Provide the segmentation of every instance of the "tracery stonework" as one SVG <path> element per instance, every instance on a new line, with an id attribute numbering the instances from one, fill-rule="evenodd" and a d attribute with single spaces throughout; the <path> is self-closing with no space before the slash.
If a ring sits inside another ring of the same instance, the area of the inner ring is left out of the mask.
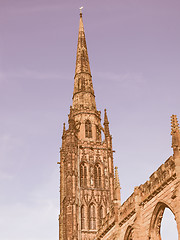
<path id="1" fill-rule="evenodd" d="M 160 228 L 164 210 L 167 206 L 174 213 L 176 220 L 180 240 L 180 134 L 177 118 L 174 114 L 172 117 L 172 146 L 174 154 L 151 175 L 148 181 L 135 188 L 131 196 L 121 205 L 120 186 L 117 168 L 114 169 L 113 159 L 112 138 L 109 128 L 109 124 L 106 110 L 104 110 L 104 124 L 101 123 L 101 112 L 97 110 L 88 55 L 83 23 L 82 18 L 82 13 L 80 13 L 80 19 L 75 71 L 74 82 L 73 102 L 68 117 L 68 127 L 63 126 L 62 145 L 60 151 L 60 204 L 59 227 L 59 240 L 90 240 L 94 239 L 98 240 L 102 239 L 123 240 L 138 240 L 161 239 L 160 234 Z"/>

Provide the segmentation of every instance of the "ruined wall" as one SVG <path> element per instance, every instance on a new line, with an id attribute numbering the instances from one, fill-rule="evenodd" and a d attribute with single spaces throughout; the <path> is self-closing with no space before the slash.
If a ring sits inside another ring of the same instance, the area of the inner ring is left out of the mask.
<path id="1" fill-rule="evenodd" d="M 160 239 L 160 227 L 163 214 L 166 207 L 170 208 L 175 216 L 176 221 L 180 240 L 180 198 L 179 171 L 178 167 L 180 160 L 179 158 L 175 159 L 171 157 L 155 171 L 145 183 L 135 188 L 133 193 L 119 208 L 115 215 L 110 217 L 107 216 L 104 220 L 103 224 L 97 235 L 97 239 L 108 239 L 129 240 L 133 239 L 138 240 Z M 113 221 L 114 225 L 111 225 Z"/>

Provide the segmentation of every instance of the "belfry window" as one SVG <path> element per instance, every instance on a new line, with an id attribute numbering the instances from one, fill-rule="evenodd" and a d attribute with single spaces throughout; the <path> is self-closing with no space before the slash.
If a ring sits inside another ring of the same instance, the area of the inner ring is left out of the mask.
<path id="1" fill-rule="evenodd" d="M 87 167 L 83 164 L 81 164 L 80 169 L 80 181 L 81 187 L 86 187 L 87 185 Z"/>
<path id="2" fill-rule="evenodd" d="M 91 204 L 89 208 L 89 229 L 91 230 L 95 230 L 96 228 L 96 216 L 95 205 L 93 204 Z"/>
<path id="3" fill-rule="evenodd" d="M 88 138 L 92 138 L 92 126 L 90 120 L 86 120 L 85 125 L 85 137 Z"/>
<path id="4" fill-rule="evenodd" d="M 98 165 L 96 165 L 94 169 L 94 177 L 95 187 L 101 187 L 101 167 Z"/>

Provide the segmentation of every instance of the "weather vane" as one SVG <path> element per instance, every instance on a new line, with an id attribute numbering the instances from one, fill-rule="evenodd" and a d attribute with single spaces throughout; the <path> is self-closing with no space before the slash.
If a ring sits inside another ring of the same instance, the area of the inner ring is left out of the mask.
<path id="1" fill-rule="evenodd" d="M 79 8 L 80 12 L 81 15 L 82 13 L 83 6 Z"/>

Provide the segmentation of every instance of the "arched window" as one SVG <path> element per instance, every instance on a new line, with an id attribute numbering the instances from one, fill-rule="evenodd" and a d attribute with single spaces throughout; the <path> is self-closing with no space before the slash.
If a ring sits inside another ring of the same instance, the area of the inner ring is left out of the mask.
<path id="1" fill-rule="evenodd" d="M 101 167 L 98 165 L 96 165 L 94 169 L 94 177 L 95 187 L 101 187 L 101 181 L 102 183 L 101 178 Z"/>
<path id="2" fill-rule="evenodd" d="M 93 204 L 91 204 L 89 208 L 89 229 L 91 230 L 95 230 L 96 228 L 96 216 L 95 205 Z"/>
<path id="3" fill-rule="evenodd" d="M 86 187 L 87 185 L 87 167 L 83 164 L 81 164 L 80 169 L 80 184 L 82 187 Z"/>
<path id="4" fill-rule="evenodd" d="M 98 184 L 100 188 L 101 186 L 101 169 L 99 165 L 98 167 L 98 182 L 99 180 Z"/>
<path id="5" fill-rule="evenodd" d="M 81 208 L 81 229 L 85 229 L 85 207 L 84 204 Z"/>
<path id="6" fill-rule="evenodd" d="M 102 221 L 104 216 L 103 207 L 104 206 L 100 206 L 99 209 L 99 215 L 98 213 L 99 217 L 99 228 L 102 224 Z"/>
<path id="7" fill-rule="evenodd" d="M 85 125 L 85 137 L 88 138 L 92 138 L 92 126 L 90 120 L 86 120 Z"/>
<path id="8" fill-rule="evenodd" d="M 173 211 L 169 206 L 162 202 L 158 202 L 155 208 L 151 217 L 151 221 L 149 231 L 149 239 L 162 239 L 161 233 L 163 236 L 165 231 L 161 232 L 161 223 L 164 215 L 164 211 L 169 212 L 171 215 L 171 217 L 169 215 L 168 218 L 168 226 L 171 226 L 171 230 L 172 228 L 177 229 L 173 231 L 173 236 L 171 231 L 170 240 L 172 236 L 172 239 L 175 240 L 173 239 L 178 239 L 178 235 L 176 221 L 175 223 L 174 218 L 175 216 Z M 166 232 L 166 236 L 168 236 L 168 232 Z M 171 218 L 172 217 L 172 220 Z"/>

